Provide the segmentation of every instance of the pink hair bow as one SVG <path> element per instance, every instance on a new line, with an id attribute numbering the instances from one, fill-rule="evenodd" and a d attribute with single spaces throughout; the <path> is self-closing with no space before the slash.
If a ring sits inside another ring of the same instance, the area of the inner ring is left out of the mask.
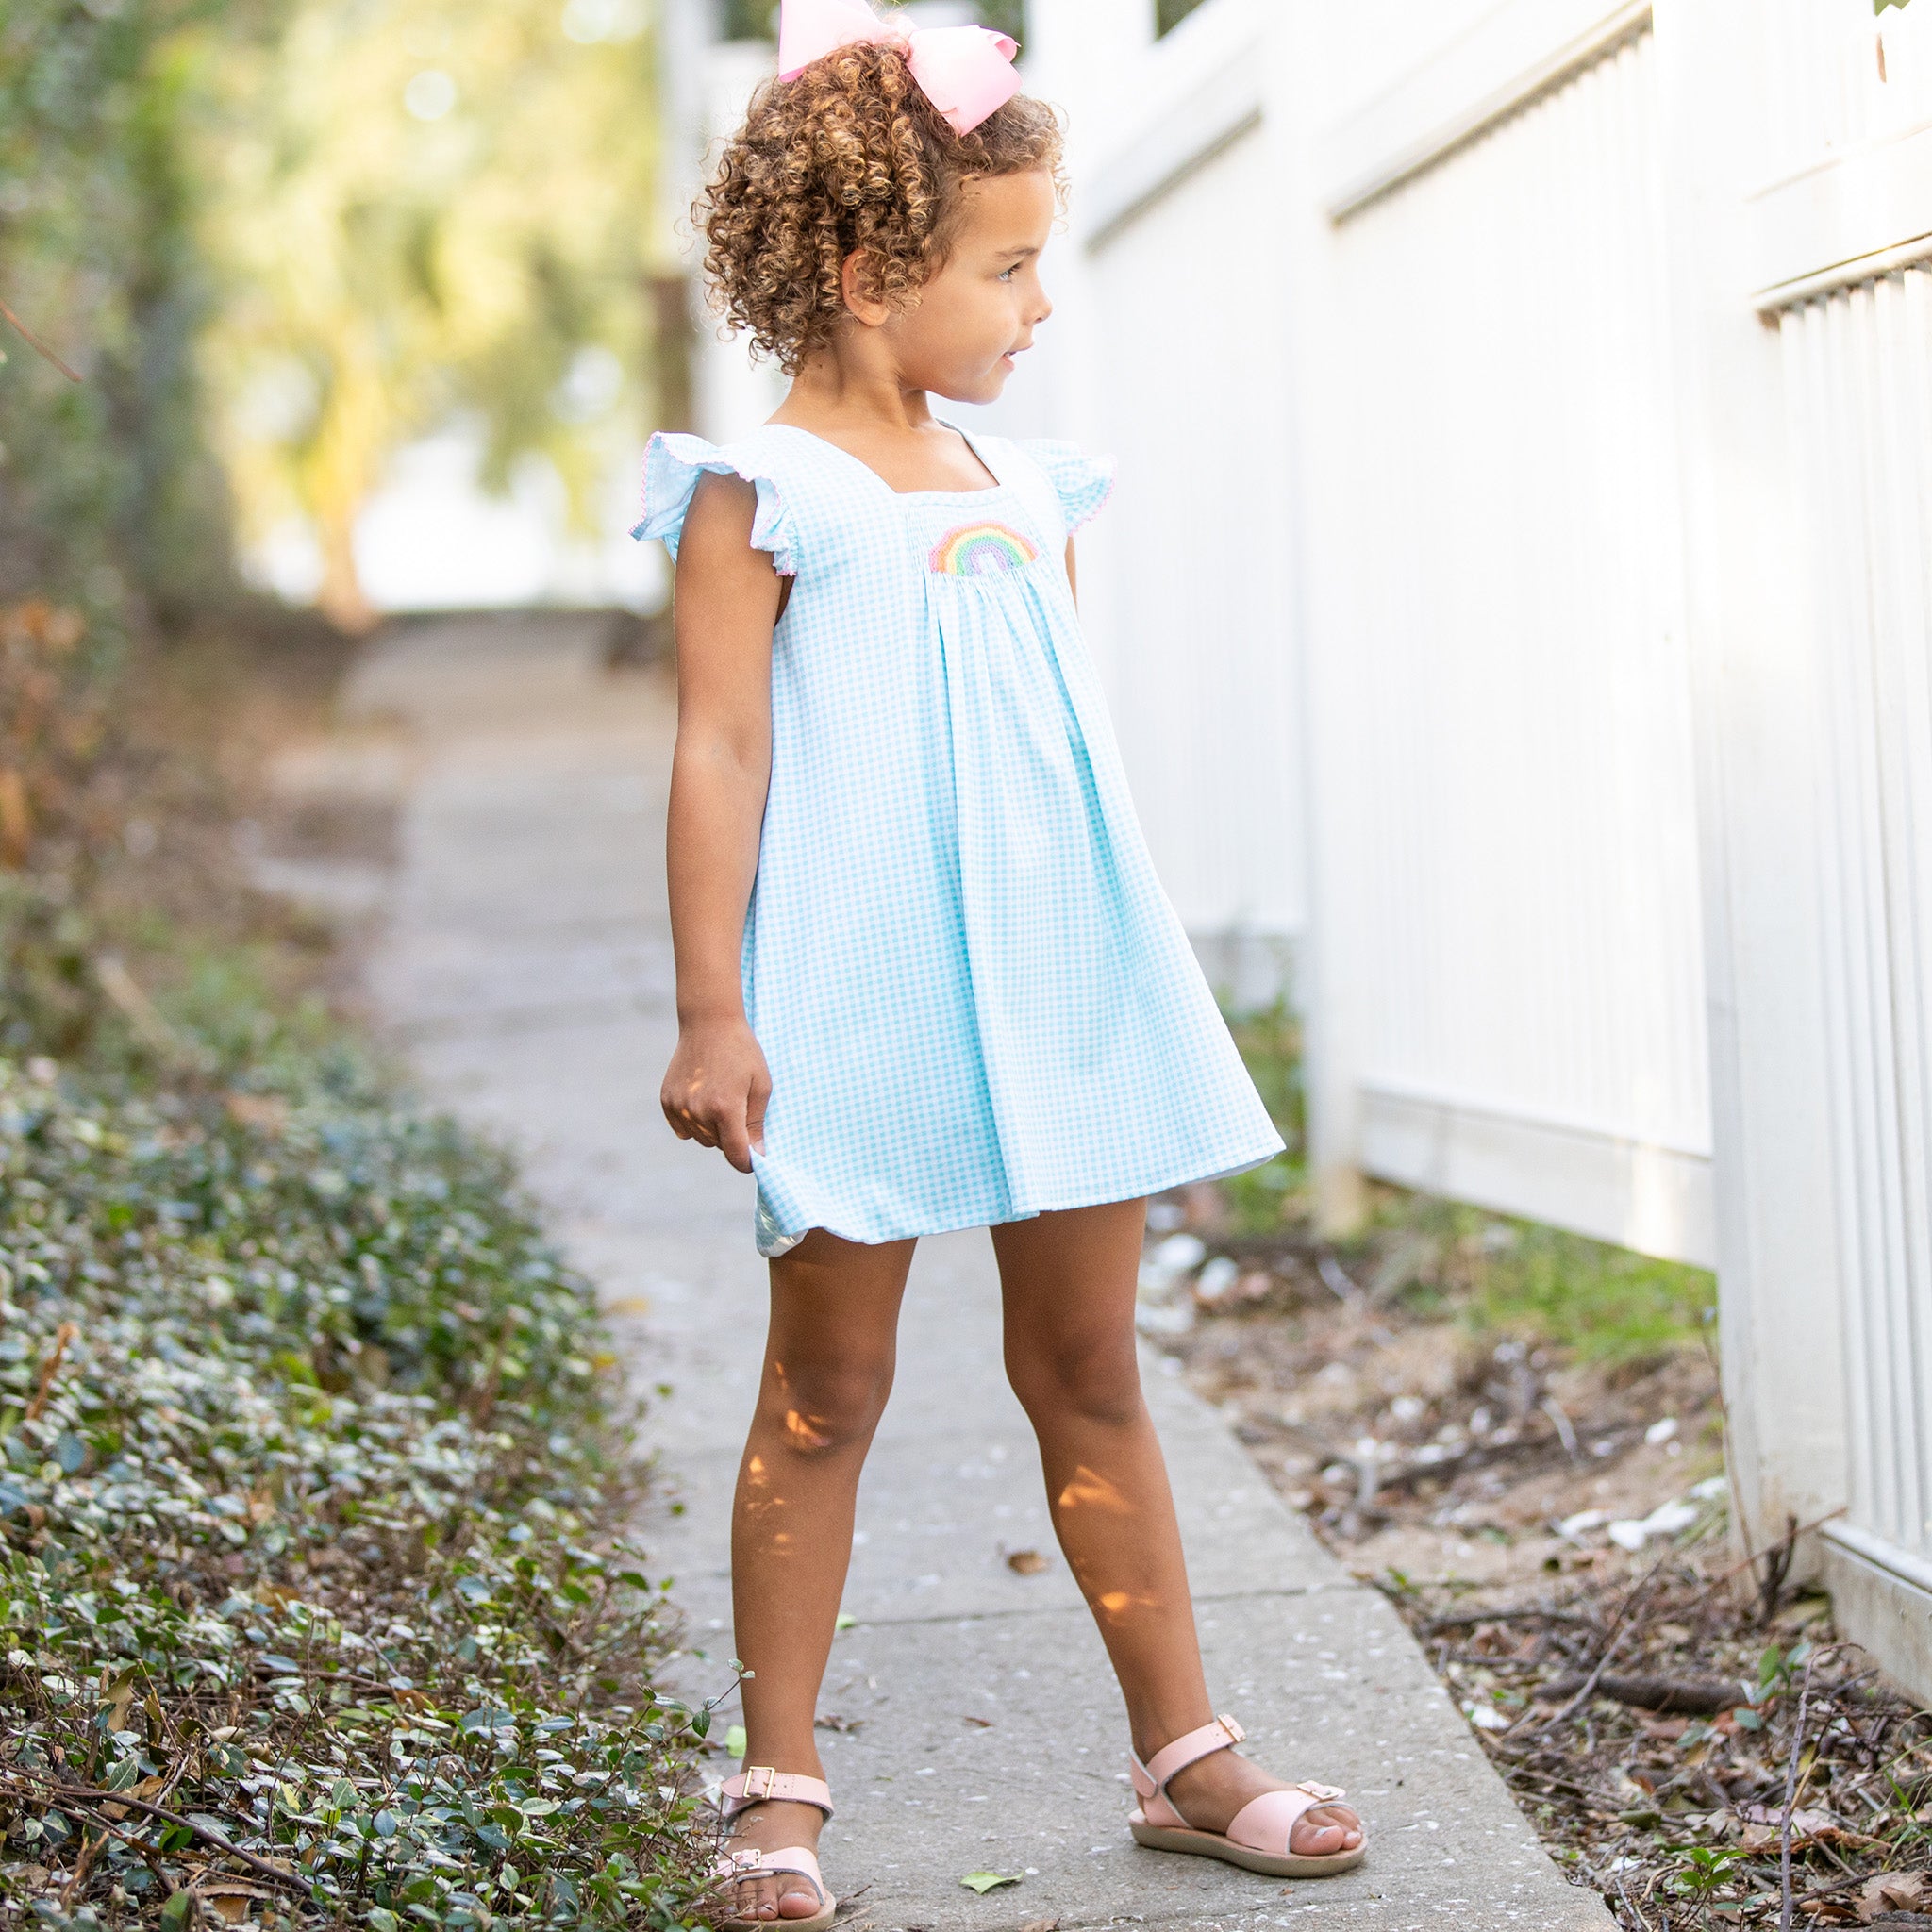
<path id="1" fill-rule="evenodd" d="M 842 47 L 858 43 L 891 43 L 905 46 L 913 77 L 935 108 L 958 135 L 967 135 L 1020 92 L 1021 81 L 1012 65 L 1019 47 L 1012 38 L 977 25 L 908 29 L 875 15 L 862 0 L 783 0 L 779 37 L 779 79 L 790 81 L 812 62 Z"/>

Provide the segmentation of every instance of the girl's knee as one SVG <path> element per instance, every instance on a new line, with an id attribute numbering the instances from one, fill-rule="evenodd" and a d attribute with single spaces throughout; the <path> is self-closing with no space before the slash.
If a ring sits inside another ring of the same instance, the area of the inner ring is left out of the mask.
<path id="1" fill-rule="evenodd" d="M 762 1407 L 775 1420 L 788 1447 L 802 1455 L 826 1455 L 868 1441 L 884 1409 L 891 1387 L 893 1368 L 892 1358 L 861 1356 L 834 1358 L 775 1358 L 768 1364 Z"/>
<path id="2" fill-rule="evenodd" d="M 1008 1347 L 1008 1376 L 1016 1395 L 1037 1425 L 1069 1418 L 1108 1425 L 1122 1425 L 1139 1418 L 1142 1405 L 1137 1357 L 1132 1337 L 1074 1335 L 1047 1339 L 1034 1339 Z"/>

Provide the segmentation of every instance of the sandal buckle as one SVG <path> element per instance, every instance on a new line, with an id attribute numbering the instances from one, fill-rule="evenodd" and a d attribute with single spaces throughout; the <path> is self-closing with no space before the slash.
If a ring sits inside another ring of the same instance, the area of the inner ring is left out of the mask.
<path id="1" fill-rule="evenodd" d="M 1246 1734 L 1243 1728 L 1233 1716 L 1225 1714 L 1218 1714 L 1215 1721 L 1228 1736 L 1231 1742 L 1238 1744 L 1245 1739 Z"/>
<path id="2" fill-rule="evenodd" d="M 773 1797 L 778 1774 L 774 1767 L 746 1766 L 742 1773 L 742 1796 L 746 1801 L 755 1802 L 769 1800 Z M 764 1782 L 760 1789 L 753 1781 L 760 1777 Z"/>

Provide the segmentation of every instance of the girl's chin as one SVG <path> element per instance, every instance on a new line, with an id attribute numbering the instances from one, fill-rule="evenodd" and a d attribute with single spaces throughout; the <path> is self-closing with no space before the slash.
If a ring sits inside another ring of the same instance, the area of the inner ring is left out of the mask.
<path id="1" fill-rule="evenodd" d="M 1009 364 L 1003 362 L 991 371 L 971 378 L 959 378 L 944 386 L 935 385 L 934 391 L 949 400 L 964 404 L 982 405 L 998 400 L 1004 391 L 1008 377 L 1012 372 Z"/>

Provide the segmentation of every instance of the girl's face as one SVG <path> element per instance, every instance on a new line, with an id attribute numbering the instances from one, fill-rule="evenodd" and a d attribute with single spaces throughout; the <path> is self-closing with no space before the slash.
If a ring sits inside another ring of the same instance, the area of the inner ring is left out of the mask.
<path id="1" fill-rule="evenodd" d="M 876 326 L 891 347 L 904 384 L 964 403 L 989 403 L 999 397 L 1020 354 L 1031 345 L 1036 327 L 1053 312 L 1040 278 L 1039 263 L 1058 210 L 1054 183 L 1043 171 L 974 179 L 963 185 L 950 252 L 943 264 L 922 287 L 916 304 L 884 316 Z"/>

